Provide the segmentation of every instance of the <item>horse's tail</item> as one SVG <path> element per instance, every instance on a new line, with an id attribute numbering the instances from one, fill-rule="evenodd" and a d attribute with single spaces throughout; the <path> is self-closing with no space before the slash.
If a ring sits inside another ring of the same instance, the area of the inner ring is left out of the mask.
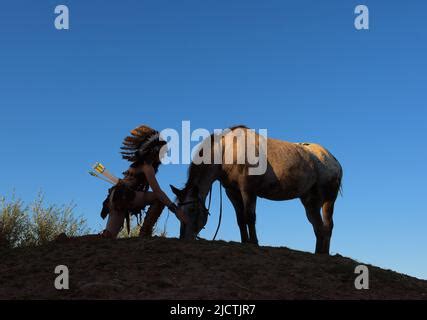
<path id="1" fill-rule="evenodd" d="M 339 190 L 339 194 L 343 197 L 343 189 L 342 180 L 340 179 L 339 185 L 339 189 L 337 190 Z"/>
<path id="2" fill-rule="evenodd" d="M 340 164 L 340 174 L 337 179 L 338 185 L 338 190 L 339 194 L 343 197 L 343 186 L 342 182 L 343 174 L 343 170 Z"/>
<path id="3" fill-rule="evenodd" d="M 334 195 L 334 200 L 339 194 L 343 197 L 343 184 L 342 186 L 343 171 L 342 167 L 340 163 L 335 156 L 330 153 L 330 152 L 326 150 L 327 152 L 335 161 L 334 169 L 336 170 L 334 176 L 335 174 L 335 181 L 331 182 L 333 191 L 331 190 L 332 191 Z"/>
<path id="4" fill-rule="evenodd" d="M 328 153 L 332 156 L 336 163 L 339 169 L 339 170 L 337 173 L 336 182 L 335 180 L 336 186 L 336 197 L 339 193 L 342 197 L 343 195 L 343 187 L 342 182 L 343 174 L 343 170 L 341 165 L 335 156 L 330 153 Z"/>

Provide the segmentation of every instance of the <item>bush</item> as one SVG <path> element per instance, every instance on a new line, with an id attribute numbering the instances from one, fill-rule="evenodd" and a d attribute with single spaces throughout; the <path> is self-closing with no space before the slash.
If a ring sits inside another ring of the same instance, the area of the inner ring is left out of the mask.
<path id="1" fill-rule="evenodd" d="M 30 229 L 30 244 L 39 245 L 54 240 L 59 234 L 64 233 L 68 236 L 81 236 L 90 233 L 90 229 L 87 227 L 86 220 L 81 217 L 74 217 L 74 213 L 75 205 L 71 203 L 71 204 L 59 206 L 55 205 L 51 205 L 45 206 L 43 196 L 39 195 L 30 208 L 31 208 L 31 217 L 32 221 Z"/>
<path id="2" fill-rule="evenodd" d="M 16 247 L 32 245 L 39 245 L 50 241 L 63 232 L 69 236 L 78 236 L 88 234 L 91 230 L 87 227 L 86 220 L 80 217 L 75 217 L 74 213 L 75 205 L 72 204 L 60 206 L 54 205 L 45 205 L 43 196 L 41 193 L 36 200 L 29 206 L 25 206 L 22 200 L 13 198 L 9 201 L 3 197 L 0 201 L 0 246 L 7 247 Z"/>
<path id="3" fill-rule="evenodd" d="M 3 196 L 0 200 L 0 247 L 17 247 L 28 243 L 30 236 L 30 224 L 27 209 L 21 200 L 13 198 L 11 201 L 7 201 Z"/>

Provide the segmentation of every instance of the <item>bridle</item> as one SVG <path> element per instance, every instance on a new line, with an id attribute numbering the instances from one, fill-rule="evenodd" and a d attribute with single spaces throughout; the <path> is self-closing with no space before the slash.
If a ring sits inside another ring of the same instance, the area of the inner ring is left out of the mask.
<path id="1" fill-rule="evenodd" d="M 178 202 L 178 207 L 190 204 L 196 204 L 196 203 L 202 206 L 202 208 L 209 216 L 210 214 L 210 212 L 209 212 L 211 204 L 212 188 L 212 186 L 211 186 L 209 191 L 209 195 L 208 208 L 206 208 L 200 196 L 196 197 L 198 198 L 194 200 L 190 200 L 182 202 Z"/>
<path id="2" fill-rule="evenodd" d="M 191 207 L 190 209 L 191 211 L 196 210 L 197 214 L 195 218 L 196 223 L 198 220 L 199 222 L 200 214 L 205 214 L 207 220 L 207 216 L 210 215 L 209 209 L 206 208 L 201 198 L 199 197 L 197 197 L 197 199 L 181 202 L 177 203 L 179 208 L 186 205 L 196 205 L 199 207 L 197 208 Z M 196 238 L 196 239 L 200 239 L 199 235 L 197 233 Z M 206 227 L 204 225 L 201 230 L 199 232 Z"/>
<path id="3" fill-rule="evenodd" d="M 202 210 L 197 210 L 196 222 L 198 220 L 200 215 L 202 212 L 201 211 L 208 216 L 210 215 L 210 210 L 212 194 L 212 184 L 209 191 L 208 209 L 206 207 L 200 196 L 197 197 L 197 199 L 185 201 L 183 202 L 178 202 L 178 207 L 191 204 L 197 204 L 201 206 Z M 212 240 L 216 240 L 215 239 L 217 235 L 221 224 L 222 216 L 222 185 L 220 182 L 220 211 L 218 225 L 214 236 Z"/>
<path id="4" fill-rule="evenodd" d="M 178 207 L 179 207 L 192 204 L 198 204 L 200 208 L 201 206 L 202 211 L 208 215 L 210 215 L 209 208 L 206 208 L 201 198 L 199 197 L 197 197 L 197 199 L 185 201 L 183 202 L 178 202 Z M 197 218 L 199 217 L 200 211 L 198 210 L 197 209 L 198 213 Z M 210 204 L 209 202 L 209 206 L 210 208 Z"/>

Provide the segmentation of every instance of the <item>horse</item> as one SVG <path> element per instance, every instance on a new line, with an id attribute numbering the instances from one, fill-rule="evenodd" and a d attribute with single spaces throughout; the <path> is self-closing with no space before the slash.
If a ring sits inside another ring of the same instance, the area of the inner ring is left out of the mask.
<path id="1" fill-rule="evenodd" d="M 341 187 L 343 171 L 339 162 L 331 153 L 319 144 L 309 143 L 293 143 L 271 138 L 267 138 L 244 126 L 236 126 L 228 129 L 220 134 L 213 134 L 203 140 L 190 165 L 188 172 L 188 179 L 183 189 L 170 186 L 178 201 L 178 205 L 189 218 L 187 224 L 181 224 L 180 239 L 195 239 L 207 222 L 209 212 L 205 205 L 206 198 L 213 183 L 218 180 L 224 188 L 227 196 L 234 207 L 242 243 L 252 243 L 258 245 L 258 241 L 256 229 L 256 202 L 258 197 L 276 201 L 289 200 L 299 198 L 304 206 L 307 218 L 312 225 L 316 239 L 315 254 L 329 254 L 330 242 L 332 234 L 334 205 Z M 254 161 L 249 161 L 248 150 L 251 146 L 258 155 L 259 161 L 254 165 Z M 262 158 L 266 159 L 265 169 L 257 174 L 250 174 L 256 165 L 260 166 Z"/>

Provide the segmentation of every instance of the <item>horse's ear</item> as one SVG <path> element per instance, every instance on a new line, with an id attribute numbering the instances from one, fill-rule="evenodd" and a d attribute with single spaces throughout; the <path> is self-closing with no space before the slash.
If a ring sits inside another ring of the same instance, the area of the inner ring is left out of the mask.
<path id="1" fill-rule="evenodd" d="M 178 198 L 179 199 L 181 199 L 184 195 L 184 191 L 179 189 L 172 185 L 170 185 L 170 187 L 172 191 Z"/>

